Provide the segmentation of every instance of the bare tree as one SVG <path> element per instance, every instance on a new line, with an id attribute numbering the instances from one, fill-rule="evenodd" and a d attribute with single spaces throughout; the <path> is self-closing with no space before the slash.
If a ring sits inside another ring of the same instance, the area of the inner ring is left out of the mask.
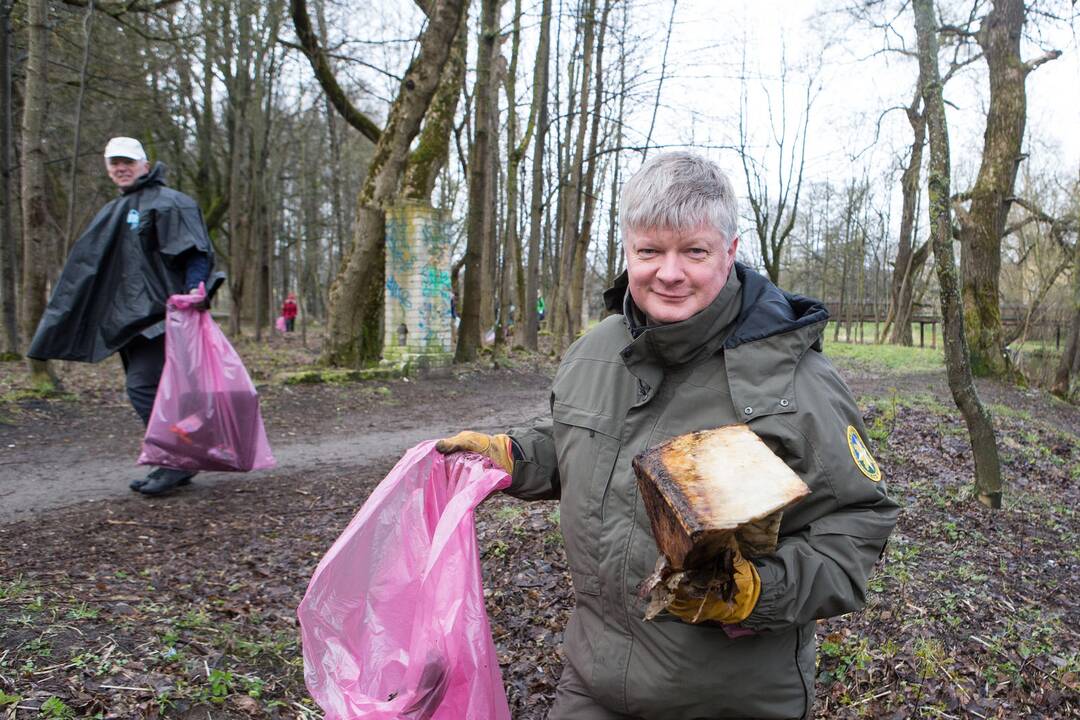
<path id="1" fill-rule="evenodd" d="M 802 186 L 809 119 L 813 103 L 814 77 L 808 77 L 801 112 L 801 124 L 797 127 L 794 138 L 788 143 L 789 125 L 787 94 L 789 68 L 785 58 L 781 58 L 779 117 L 775 116 L 771 98 L 769 105 L 770 146 L 776 149 L 775 180 L 768 177 L 763 169 L 768 166 L 755 156 L 755 151 L 750 148 L 750 138 L 745 60 L 744 50 L 743 71 L 744 91 L 740 99 L 740 109 L 738 125 L 739 139 L 738 150 L 744 172 L 747 193 L 763 263 L 770 280 L 779 284 L 781 260 L 785 245 L 795 226 Z M 774 185 L 776 194 L 774 200 L 770 195 Z"/>
<path id="2" fill-rule="evenodd" d="M 10 356 L 18 354 L 20 348 L 17 320 L 16 293 L 17 263 L 17 243 L 14 233 L 12 206 L 13 198 L 11 183 L 12 104 L 11 69 L 11 29 L 10 20 L 13 0 L 0 0 L 0 203 L 0 282 L 0 304 L 2 308 L 2 322 L 4 334 L 4 352 Z"/>
<path id="3" fill-rule="evenodd" d="M 920 75 L 914 97 L 905 112 L 913 137 L 907 165 L 901 177 L 902 201 L 900 230 L 892 278 L 889 315 L 886 321 L 886 331 L 892 322 L 891 342 L 910 347 L 913 343 L 911 328 L 912 308 L 915 281 L 928 257 L 930 246 L 929 239 L 916 245 L 917 213 L 921 172 L 926 131 L 926 118 L 921 106 L 922 80 Z"/>
<path id="4" fill-rule="evenodd" d="M 464 11 L 464 0 L 432 0 L 428 11 L 429 21 L 419 40 L 419 48 L 402 81 L 383 130 L 352 105 L 338 84 L 312 29 L 304 0 L 292 0 L 292 14 L 297 34 L 321 85 L 334 105 L 347 121 L 377 143 L 368 172 L 358 197 L 352 249 L 345 259 L 330 292 L 328 319 L 322 360 L 329 365 L 354 366 L 377 359 L 381 351 L 381 325 L 385 276 L 385 211 L 398 195 L 412 141 L 416 136 L 438 86 Z"/>
<path id="5" fill-rule="evenodd" d="M 46 307 L 47 273 L 48 264 L 46 260 L 50 234 L 55 224 L 50 215 L 47 199 L 46 156 L 43 134 L 46 120 L 47 96 L 46 70 L 48 63 L 48 0 L 31 0 L 28 7 L 28 42 L 22 128 L 21 189 L 24 242 L 21 309 L 22 337 L 31 338 Z M 48 362 L 32 359 L 28 361 L 33 383 L 44 388 L 55 388 L 56 379 Z"/>
<path id="6" fill-rule="evenodd" d="M 1008 376 L 1013 372 L 1004 346 L 1000 307 L 1001 248 L 1013 195 L 1018 166 L 1024 156 L 1022 148 L 1027 109 L 1026 80 L 1030 73 L 1044 63 L 1061 55 L 1056 49 L 1027 62 L 1021 58 L 1020 46 L 1026 17 L 1025 0 L 994 0 L 992 8 L 974 34 L 988 65 L 990 93 L 981 165 L 974 187 L 956 197 L 958 201 L 971 201 L 966 211 L 958 204 L 960 231 L 964 311 L 973 372 L 977 375 Z"/>
<path id="7" fill-rule="evenodd" d="M 544 198 L 544 158 L 548 124 L 548 103 L 550 48 L 550 30 L 552 10 L 551 0 L 543 0 L 541 15 L 541 26 L 534 73 L 533 94 L 531 115 L 536 116 L 535 131 L 536 138 L 533 150 L 532 167 L 532 188 L 530 204 L 530 223 L 524 315 L 525 323 L 523 343 L 526 347 L 534 350 L 538 349 L 539 314 L 538 310 L 542 221 L 546 204 Z"/>
<path id="8" fill-rule="evenodd" d="M 973 380 L 964 330 L 964 317 L 961 310 L 952 244 L 952 237 L 949 143 L 938 61 L 937 24 L 934 15 L 933 0 L 913 0 L 920 70 L 930 147 L 930 163 L 928 173 L 928 200 L 930 227 L 939 284 L 944 329 L 943 336 L 946 354 L 947 377 L 952 395 L 966 422 L 974 457 L 976 490 L 979 501 L 990 508 L 1000 508 L 1002 487 L 999 457 L 991 416 L 980 400 Z"/>
<path id="9" fill-rule="evenodd" d="M 483 329 L 482 304 L 485 243 L 487 239 L 486 228 L 493 227 L 492 184 L 496 181 L 488 169 L 491 165 L 492 145 L 498 141 L 493 98 L 496 91 L 493 75 L 498 29 L 498 15 L 500 0 L 482 0 L 473 105 L 474 128 L 468 163 L 469 172 L 468 193 L 467 240 L 464 263 L 465 273 L 460 315 L 461 319 L 455 356 L 455 362 L 467 362 L 475 359 L 481 344 Z"/>

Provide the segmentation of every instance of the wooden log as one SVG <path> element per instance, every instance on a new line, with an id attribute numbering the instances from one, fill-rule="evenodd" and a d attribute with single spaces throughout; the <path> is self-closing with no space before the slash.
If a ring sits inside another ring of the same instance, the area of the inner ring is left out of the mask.
<path id="1" fill-rule="evenodd" d="M 742 527 L 757 523 L 806 496 L 811 490 L 745 423 L 680 436 L 638 455 L 632 463 L 657 546 L 673 571 L 701 567 L 730 547 L 732 537 Z"/>

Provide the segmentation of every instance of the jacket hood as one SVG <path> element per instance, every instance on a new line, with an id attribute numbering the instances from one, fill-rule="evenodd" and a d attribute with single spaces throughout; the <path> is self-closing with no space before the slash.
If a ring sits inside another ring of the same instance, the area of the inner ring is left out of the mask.
<path id="1" fill-rule="evenodd" d="M 122 195 L 128 195 L 139 191 L 147 187 L 154 186 L 162 186 L 166 185 L 166 176 L 169 168 L 163 163 L 158 160 L 153 166 L 148 173 L 140 177 L 129 187 L 122 189 Z"/>
<path id="2" fill-rule="evenodd" d="M 742 284 L 742 310 L 734 324 L 734 328 L 724 344 L 725 350 L 744 344 L 826 321 L 830 316 L 823 302 L 808 297 L 787 293 L 776 286 L 769 279 L 744 265 L 736 263 L 736 274 Z"/>

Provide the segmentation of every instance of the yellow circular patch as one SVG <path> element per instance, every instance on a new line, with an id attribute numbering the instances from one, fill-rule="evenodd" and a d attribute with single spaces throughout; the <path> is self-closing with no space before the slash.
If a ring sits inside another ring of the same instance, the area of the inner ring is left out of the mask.
<path id="1" fill-rule="evenodd" d="M 849 425 L 846 431 L 847 443 L 855 463 L 862 473 L 873 482 L 879 482 L 882 477 L 881 469 L 871 454 L 854 426 Z"/>

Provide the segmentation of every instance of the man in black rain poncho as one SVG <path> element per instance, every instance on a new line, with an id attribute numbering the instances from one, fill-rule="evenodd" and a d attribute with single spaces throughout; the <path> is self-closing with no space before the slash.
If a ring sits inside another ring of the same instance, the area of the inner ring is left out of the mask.
<path id="1" fill-rule="evenodd" d="M 145 425 L 149 420 L 164 364 L 164 321 L 166 302 L 170 295 L 187 292 L 207 280 L 213 261 L 213 250 L 199 207 L 191 197 L 165 186 L 166 167 L 160 161 L 151 168 L 141 143 L 134 138 L 116 137 L 109 140 L 104 153 L 107 173 L 122 194 L 103 207 L 73 246 L 27 354 L 31 358 L 98 362 L 119 350 L 125 372 L 128 398 Z M 130 489 L 155 496 L 189 482 L 194 472 L 156 467 L 145 477 L 131 480 Z"/>

